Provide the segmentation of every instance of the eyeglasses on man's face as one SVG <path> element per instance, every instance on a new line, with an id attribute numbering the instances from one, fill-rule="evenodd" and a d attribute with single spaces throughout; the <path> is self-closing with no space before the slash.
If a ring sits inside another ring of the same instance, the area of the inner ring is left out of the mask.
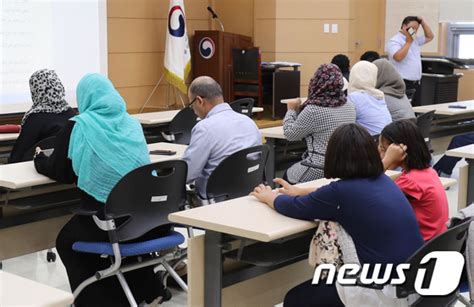
<path id="1" fill-rule="evenodd" d="M 188 107 L 191 108 L 192 108 L 193 103 L 197 100 L 198 100 L 198 97 L 201 97 L 199 98 L 203 99 L 206 97 L 196 96 L 189 104 Z"/>

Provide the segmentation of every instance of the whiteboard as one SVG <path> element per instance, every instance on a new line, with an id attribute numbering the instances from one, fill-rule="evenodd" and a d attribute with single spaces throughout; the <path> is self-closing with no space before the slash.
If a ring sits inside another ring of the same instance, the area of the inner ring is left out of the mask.
<path id="1" fill-rule="evenodd" d="M 400 29 L 402 21 L 406 16 L 422 16 L 426 21 L 434 33 L 434 39 L 429 43 L 424 45 L 421 49 L 422 52 L 438 52 L 438 38 L 439 26 L 440 4 L 440 0 L 386 0 L 386 6 L 385 45 Z M 423 33 L 421 27 L 420 28 L 418 34 Z M 386 47 L 384 52 L 387 52 Z"/>
<path id="2" fill-rule="evenodd" d="M 0 0 L 1 15 L 0 34 L 1 47 L 0 52 L 0 58 L 2 62 L 0 69 L 0 114 L 18 113 L 27 111 L 32 104 L 29 86 L 29 79 L 32 73 L 43 68 L 54 69 L 58 75 L 66 89 L 66 99 L 72 106 L 76 106 L 75 92 L 78 81 L 86 74 L 96 72 L 107 75 L 107 29 L 106 0 Z"/>

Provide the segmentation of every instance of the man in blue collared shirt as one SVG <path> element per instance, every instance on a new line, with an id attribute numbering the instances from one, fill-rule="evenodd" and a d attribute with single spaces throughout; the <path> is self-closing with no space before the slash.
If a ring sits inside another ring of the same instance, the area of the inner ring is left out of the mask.
<path id="1" fill-rule="evenodd" d="M 401 28 L 399 32 L 389 40 L 386 49 L 388 53 L 389 59 L 403 78 L 406 85 L 406 90 L 415 89 L 416 91 L 415 95 L 412 100 L 412 105 L 416 106 L 420 105 L 420 89 L 422 73 L 421 60 L 421 46 L 433 40 L 434 36 L 433 32 L 423 18 L 419 16 L 406 16 L 402 22 Z M 424 36 L 417 36 L 416 34 L 420 24 L 422 27 L 424 32 Z"/>
<path id="2" fill-rule="evenodd" d="M 223 160 L 228 156 L 242 149 L 262 144 L 262 137 L 255 123 L 249 117 L 232 110 L 228 103 L 224 103 L 221 86 L 211 77 L 202 76 L 195 79 L 191 84 L 188 91 L 188 97 L 192 108 L 196 114 L 201 119 L 192 130 L 190 144 L 184 154 L 183 159 L 188 165 L 188 170 L 187 181 L 191 182 L 195 181 L 196 188 L 202 198 L 206 198 L 206 187 L 209 176 L 218 165 Z"/>

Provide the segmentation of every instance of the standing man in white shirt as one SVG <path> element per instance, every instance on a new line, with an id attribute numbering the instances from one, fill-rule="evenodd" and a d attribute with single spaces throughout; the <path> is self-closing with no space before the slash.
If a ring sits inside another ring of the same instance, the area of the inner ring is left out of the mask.
<path id="1" fill-rule="evenodd" d="M 403 78 L 406 85 L 406 90 L 415 89 L 416 91 L 415 95 L 412 100 L 412 105 L 416 106 L 420 105 L 420 89 L 422 72 L 420 47 L 425 44 L 433 40 L 434 36 L 431 29 L 421 16 L 409 16 L 404 18 L 399 32 L 388 41 L 387 48 L 389 59 Z M 424 35 L 417 36 L 417 32 L 420 25 L 423 29 Z"/>

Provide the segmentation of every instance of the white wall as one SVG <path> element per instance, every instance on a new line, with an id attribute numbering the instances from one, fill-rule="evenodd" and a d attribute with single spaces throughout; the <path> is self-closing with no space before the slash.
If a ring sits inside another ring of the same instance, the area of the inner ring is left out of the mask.
<path id="1" fill-rule="evenodd" d="M 474 0 L 440 0 L 440 11 L 439 22 L 474 22 Z"/>
<path id="2" fill-rule="evenodd" d="M 422 52 L 438 52 L 438 34 L 440 11 L 440 1 L 452 2 L 454 0 L 415 0 L 417 1 L 409 0 L 386 0 L 386 15 L 385 38 L 386 42 L 399 31 L 403 18 L 407 16 L 422 16 L 426 21 L 433 31 L 435 37 L 433 41 L 427 44 L 422 47 Z M 461 1 L 473 1 L 471 0 L 458 0 Z"/>

